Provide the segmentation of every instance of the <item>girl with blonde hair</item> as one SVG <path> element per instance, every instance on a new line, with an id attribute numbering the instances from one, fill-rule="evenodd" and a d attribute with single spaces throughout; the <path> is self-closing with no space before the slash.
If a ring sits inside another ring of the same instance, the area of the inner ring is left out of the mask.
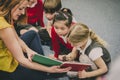
<path id="1" fill-rule="evenodd" d="M 106 73 L 107 71 L 108 73 L 108 64 L 109 64 L 111 60 L 110 55 L 108 51 L 105 47 L 105 41 L 104 41 L 98 36 L 90 29 L 87 26 L 87 25 L 80 23 L 76 23 L 78 24 L 73 25 L 73 27 L 71 27 L 70 32 L 68 34 L 68 40 L 71 44 L 74 47 L 72 52 L 66 56 L 66 60 L 74 60 L 77 56 L 78 58 L 78 50 L 79 52 L 79 62 L 83 63 L 87 63 L 92 64 L 91 69 L 88 70 L 78 71 L 78 78 L 82 78 L 86 80 L 102 80 L 102 77 L 97 77 L 100 76 Z"/>

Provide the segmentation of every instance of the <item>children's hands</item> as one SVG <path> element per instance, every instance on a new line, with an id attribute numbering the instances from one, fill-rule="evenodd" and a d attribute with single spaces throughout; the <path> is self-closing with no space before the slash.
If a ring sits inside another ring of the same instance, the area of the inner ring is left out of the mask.
<path id="1" fill-rule="evenodd" d="M 87 78 L 88 71 L 87 73 L 84 69 L 83 71 L 79 71 L 78 73 L 78 77 L 81 78 Z"/>
<path id="2" fill-rule="evenodd" d="M 52 73 L 62 73 L 67 72 L 72 68 L 70 67 L 64 68 L 60 68 L 60 66 L 54 66 L 50 67 L 50 68 L 49 72 Z"/>
<path id="3" fill-rule="evenodd" d="M 73 61 L 73 60 L 70 54 L 66 55 L 65 55 L 62 57 L 63 61 Z"/>

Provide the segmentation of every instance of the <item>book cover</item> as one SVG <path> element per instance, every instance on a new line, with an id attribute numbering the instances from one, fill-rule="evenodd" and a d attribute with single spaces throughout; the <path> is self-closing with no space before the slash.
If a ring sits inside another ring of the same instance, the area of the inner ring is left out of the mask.
<path id="1" fill-rule="evenodd" d="M 80 71 L 88 69 L 91 65 L 91 64 L 82 63 L 78 62 L 64 62 L 61 66 L 61 68 L 71 67 L 73 68 L 69 71 Z"/>
<path id="2" fill-rule="evenodd" d="M 61 65 L 62 63 L 63 62 L 58 60 L 52 59 L 43 55 L 37 54 L 36 54 L 32 57 L 32 61 L 36 62 L 40 64 L 42 64 L 46 66 L 50 66 Z"/>

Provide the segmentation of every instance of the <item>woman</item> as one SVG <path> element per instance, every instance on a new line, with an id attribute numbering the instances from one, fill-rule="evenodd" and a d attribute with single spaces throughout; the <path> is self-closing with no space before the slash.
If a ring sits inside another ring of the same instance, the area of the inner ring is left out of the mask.
<path id="1" fill-rule="evenodd" d="M 25 15 L 25 10 L 28 4 L 28 0 L 2 0 L 0 6 L 0 79 L 3 80 L 44 80 L 46 78 L 50 78 L 50 76 L 45 74 L 44 72 L 55 73 L 61 73 L 66 72 L 70 70 L 70 68 L 68 68 L 60 69 L 59 66 L 47 67 L 36 63 L 31 61 L 31 57 L 35 54 L 38 54 L 32 50 L 28 47 L 27 46 L 17 35 L 14 29 L 13 23 L 19 22 L 21 21 L 22 23 L 22 19 Z M 24 51 L 27 54 L 28 58 L 25 57 L 23 53 Z M 42 71 L 44 71 L 43 72 L 39 72 Z"/>

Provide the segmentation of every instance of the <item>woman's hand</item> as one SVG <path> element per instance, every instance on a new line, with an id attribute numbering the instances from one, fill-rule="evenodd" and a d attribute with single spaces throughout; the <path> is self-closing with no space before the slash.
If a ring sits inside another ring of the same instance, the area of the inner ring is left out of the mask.
<path id="1" fill-rule="evenodd" d="M 70 67 L 64 68 L 60 68 L 60 66 L 53 66 L 49 68 L 49 72 L 52 73 L 62 73 L 67 72 L 72 68 Z"/>
<path id="2" fill-rule="evenodd" d="M 29 60 L 32 61 L 32 57 L 35 53 L 36 54 L 38 53 L 30 49 L 28 50 L 27 51 L 27 55 Z"/>

